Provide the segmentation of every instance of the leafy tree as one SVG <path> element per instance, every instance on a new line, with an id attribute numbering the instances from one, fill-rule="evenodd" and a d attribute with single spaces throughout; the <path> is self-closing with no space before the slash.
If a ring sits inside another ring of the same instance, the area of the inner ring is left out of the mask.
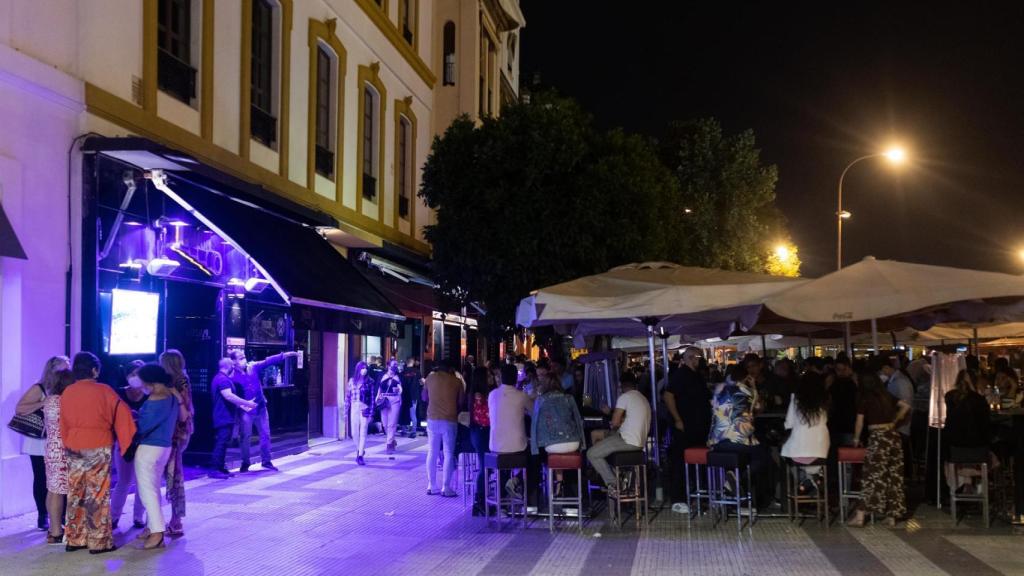
<path id="1" fill-rule="evenodd" d="M 638 260 L 668 259 L 678 244 L 679 226 L 666 216 L 678 202 L 676 181 L 660 162 L 655 148 L 642 138 L 617 131 L 602 133 L 594 128 L 591 118 L 574 101 L 549 93 L 534 94 L 529 103 L 519 103 L 503 108 L 501 118 L 485 118 L 478 126 L 466 117 L 458 119 L 436 140 L 424 168 L 420 196 L 436 213 L 436 222 L 424 230 L 433 248 L 434 274 L 442 293 L 456 305 L 478 300 L 486 305 L 485 327 L 495 331 L 512 326 L 517 303 L 532 290 Z"/>
<path id="2" fill-rule="evenodd" d="M 749 130 L 733 135 L 726 135 L 716 119 L 672 123 L 669 136 L 662 144 L 662 159 L 678 178 L 683 212 L 686 224 L 683 228 L 681 258 L 687 264 L 716 268 L 749 271 L 765 271 L 771 252 L 771 241 L 779 237 L 786 237 L 783 218 L 774 205 L 777 170 L 774 165 L 762 165 L 753 132 Z"/>
<path id="3" fill-rule="evenodd" d="M 797 246 L 789 240 L 785 240 L 772 247 L 767 256 L 764 271 L 769 274 L 778 276 L 799 277 L 800 273 L 801 260 L 799 258 Z"/>

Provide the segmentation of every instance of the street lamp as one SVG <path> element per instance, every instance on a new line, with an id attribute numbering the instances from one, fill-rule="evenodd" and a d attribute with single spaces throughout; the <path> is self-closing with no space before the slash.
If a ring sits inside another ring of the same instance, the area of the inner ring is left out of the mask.
<path id="1" fill-rule="evenodd" d="M 785 262 L 789 260 L 790 255 L 790 251 L 788 247 L 784 244 L 780 244 L 775 247 L 774 251 L 776 256 L 780 261 Z"/>
<path id="2" fill-rule="evenodd" d="M 884 157 L 891 163 L 896 165 L 901 164 L 906 161 L 906 153 L 904 149 L 900 147 L 894 147 L 881 152 L 865 155 L 852 160 L 845 168 L 841 174 L 838 184 L 837 205 L 836 217 L 837 225 L 837 270 L 842 269 L 842 230 L 843 220 L 851 217 L 851 213 L 842 209 L 842 203 L 843 182 L 846 174 L 852 167 L 862 161 L 873 158 Z"/>

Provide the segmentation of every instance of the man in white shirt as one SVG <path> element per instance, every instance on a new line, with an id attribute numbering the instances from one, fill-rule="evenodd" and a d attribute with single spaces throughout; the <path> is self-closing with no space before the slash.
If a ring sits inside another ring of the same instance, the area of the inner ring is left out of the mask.
<path id="1" fill-rule="evenodd" d="M 646 442 L 650 426 L 651 408 L 646 397 L 636 389 L 635 377 L 630 373 L 624 373 L 620 380 L 621 394 L 618 399 L 612 416 L 611 425 L 613 432 L 587 450 L 587 458 L 609 488 L 615 485 L 615 478 L 611 467 L 606 460 L 612 453 L 642 450 Z"/>
<path id="2" fill-rule="evenodd" d="M 489 441 L 491 451 L 497 453 L 516 453 L 525 451 L 529 445 L 526 433 L 525 417 L 533 411 L 533 402 L 523 391 L 516 388 L 518 372 L 514 365 L 504 364 L 501 371 L 501 385 L 488 395 L 488 406 L 490 421 L 490 436 Z"/>

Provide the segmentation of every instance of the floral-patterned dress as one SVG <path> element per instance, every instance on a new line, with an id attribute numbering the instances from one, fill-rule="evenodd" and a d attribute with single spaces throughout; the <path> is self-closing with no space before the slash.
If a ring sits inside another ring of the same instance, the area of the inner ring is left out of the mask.
<path id="1" fill-rule="evenodd" d="M 753 446 L 759 443 L 754 434 L 753 408 L 756 402 L 756 392 L 742 383 L 728 382 L 712 397 L 712 423 L 709 434 L 708 446 L 714 446 L 721 442 L 731 442 L 744 445 Z"/>
<path id="2" fill-rule="evenodd" d="M 68 462 L 60 432 L 59 420 L 60 416 L 60 395 L 47 395 L 44 401 L 43 410 L 46 433 L 44 458 L 46 473 L 46 485 L 49 492 L 56 494 L 68 494 Z"/>
<path id="3" fill-rule="evenodd" d="M 187 377 L 174 382 L 173 388 L 181 394 L 183 404 L 187 409 L 189 416 L 185 421 L 177 421 L 172 438 L 171 453 L 165 470 L 166 480 L 166 499 L 172 505 L 172 518 L 184 518 L 186 513 L 184 476 L 183 471 L 183 454 L 187 447 L 194 429 L 194 409 L 190 383 Z"/>

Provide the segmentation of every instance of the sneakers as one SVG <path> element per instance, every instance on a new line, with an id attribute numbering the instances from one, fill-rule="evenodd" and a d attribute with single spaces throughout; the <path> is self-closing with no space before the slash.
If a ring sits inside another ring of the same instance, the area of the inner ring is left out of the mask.
<path id="1" fill-rule="evenodd" d="M 261 463 L 261 467 L 265 470 L 278 471 L 280 470 L 275 466 L 274 466 L 272 462 L 268 461 Z"/>
<path id="2" fill-rule="evenodd" d="M 684 514 L 690 514 L 690 510 L 687 503 L 678 502 L 673 504 L 671 510 L 673 513 Z"/>
<path id="3" fill-rule="evenodd" d="M 224 469 L 216 470 L 212 471 L 207 475 L 211 478 L 218 479 L 227 479 L 233 477 L 233 474 Z"/>
<path id="4" fill-rule="evenodd" d="M 250 464 L 248 463 L 244 463 L 240 466 L 239 471 L 240 473 L 244 473 L 248 472 L 250 468 Z"/>
<path id="5" fill-rule="evenodd" d="M 513 477 L 508 480 L 505 485 L 505 489 L 509 495 L 515 498 L 523 498 L 522 488 L 521 483 L 518 477 Z"/>
<path id="6" fill-rule="evenodd" d="M 364 466 L 366 465 L 366 463 L 363 455 L 357 455 L 356 460 L 357 465 Z"/>
<path id="7" fill-rule="evenodd" d="M 392 441 L 387 444 L 386 449 L 386 453 L 389 454 L 393 454 L 396 452 L 397 448 L 397 441 Z"/>

